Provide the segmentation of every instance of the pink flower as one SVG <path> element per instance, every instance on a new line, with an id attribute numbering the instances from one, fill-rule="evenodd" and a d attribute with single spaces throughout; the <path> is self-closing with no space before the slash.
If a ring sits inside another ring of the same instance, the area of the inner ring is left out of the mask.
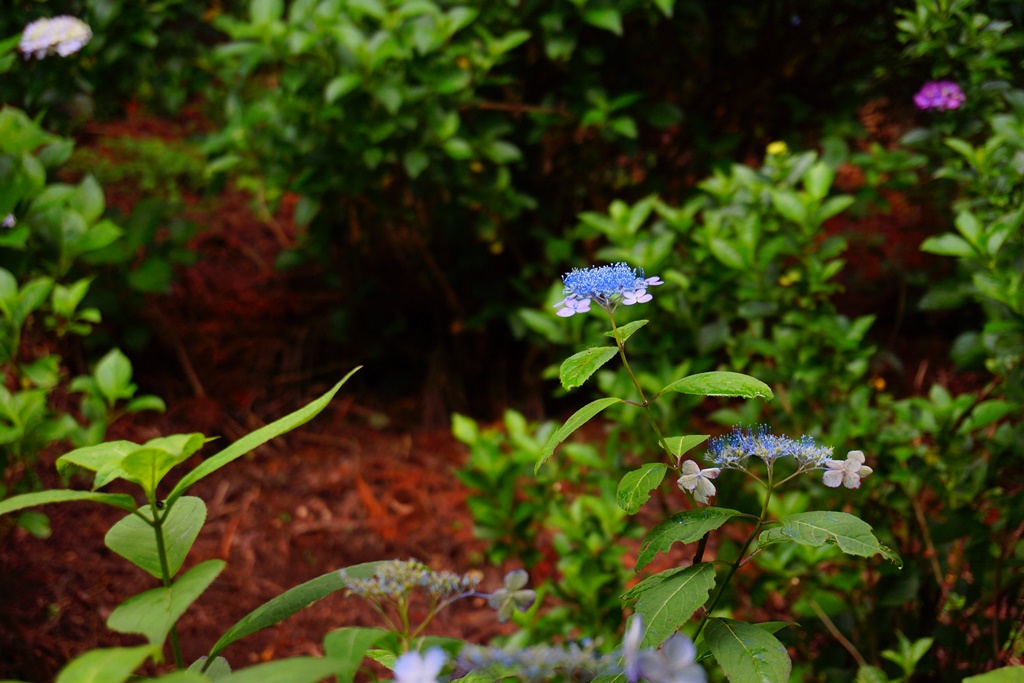
<path id="1" fill-rule="evenodd" d="M 931 81 L 926 83 L 914 97 L 915 104 L 920 109 L 925 110 L 934 109 L 938 111 L 943 111 L 951 109 L 957 109 L 965 100 L 965 95 L 957 84 L 951 81 Z"/>

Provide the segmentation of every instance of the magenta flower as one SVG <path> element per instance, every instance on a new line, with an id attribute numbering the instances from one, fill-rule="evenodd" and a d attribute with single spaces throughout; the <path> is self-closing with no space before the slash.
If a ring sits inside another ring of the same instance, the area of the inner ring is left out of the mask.
<path id="1" fill-rule="evenodd" d="M 914 101 L 917 107 L 922 110 L 931 110 L 944 111 L 958 108 L 965 100 L 965 95 L 955 82 L 942 80 L 944 81 L 928 81 L 914 97 Z"/>

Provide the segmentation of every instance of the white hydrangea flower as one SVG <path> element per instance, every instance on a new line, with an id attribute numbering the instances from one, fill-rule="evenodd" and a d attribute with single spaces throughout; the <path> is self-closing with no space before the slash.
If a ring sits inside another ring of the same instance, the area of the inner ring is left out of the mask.
<path id="1" fill-rule="evenodd" d="M 716 494 L 716 489 L 710 480 L 715 478 L 721 473 L 721 468 L 712 468 L 702 469 L 694 460 L 687 460 L 681 466 L 682 475 L 677 481 L 678 486 L 682 489 L 693 493 L 695 501 L 705 504 Z"/>
<path id="2" fill-rule="evenodd" d="M 444 651 L 439 647 L 435 647 L 422 654 L 416 651 L 409 651 L 400 656 L 396 661 L 393 667 L 394 680 L 398 683 L 438 683 L 438 677 L 446 662 L 447 657 Z"/>
<path id="3" fill-rule="evenodd" d="M 852 489 L 860 487 L 861 479 L 868 476 L 873 472 L 872 468 L 864 465 L 866 458 L 861 450 L 849 451 L 846 461 L 826 460 L 824 464 L 826 469 L 823 475 L 823 482 L 827 487 L 836 488 L 841 484 L 847 488 Z"/>
<path id="4" fill-rule="evenodd" d="M 78 51 L 88 43 L 92 36 L 92 31 L 86 23 L 72 16 L 62 15 L 56 17 L 39 19 L 28 24 L 23 32 L 19 47 L 26 59 L 33 57 L 41 59 L 51 54 L 57 54 L 66 57 Z"/>
<path id="5" fill-rule="evenodd" d="M 16 218 L 13 213 L 8 215 L 0 222 L 0 226 L 4 229 L 9 229 L 14 228 L 17 222 Z"/>

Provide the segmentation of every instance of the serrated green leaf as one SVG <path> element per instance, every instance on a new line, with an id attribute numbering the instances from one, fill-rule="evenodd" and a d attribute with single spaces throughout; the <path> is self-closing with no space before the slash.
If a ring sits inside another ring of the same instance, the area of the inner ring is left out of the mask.
<path id="1" fill-rule="evenodd" d="M 704 562 L 689 567 L 669 570 L 646 579 L 622 596 L 624 600 L 634 602 L 634 610 L 642 617 L 645 631 L 641 647 L 657 647 L 676 632 L 683 623 L 690 618 L 697 609 L 707 601 L 708 595 L 715 583 L 715 571 L 712 563 Z"/>
<path id="2" fill-rule="evenodd" d="M 135 509 L 135 502 L 131 495 L 123 494 L 110 494 L 60 489 L 24 494 L 0 500 L 0 515 L 8 514 L 12 512 L 27 508 L 46 504 L 84 500 L 107 504 L 125 510 L 130 511 Z"/>
<path id="3" fill-rule="evenodd" d="M 162 523 L 166 556 L 170 575 L 174 576 L 182 565 L 205 521 L 207 513 L 205 503 L 197 497 L 182 497 L 170 508 Z M 105 537 L 105 546 L 158 579 L 163 577 L 154 529 L 135 513 L 125 517 L 110 528 Z M 152 509 L 148 505 L 139 509 L 138 513 L 152 520 Z"/>
<path id="4" fill-rule="evenodd" d="M 596 415 L 611 405 L 624 402 L 616 397 L 608 397 L 589 403 L 572 415 L 568 420 L 549 437 L 542 450 L 541 454 L 534 467 L 535 474 L 552 454 L 557 446 L 580 427 Z"/>
<path id="5" fill-rule="evenodd" d="M 605 332 L 604 335 L 617 340 L 617 344 L 622 344 L 638 330 L 649 322 L 648 320 L 637 320 L 620 326 L 615 330 Z"/>
<path id="6" fill-rule="evenodd" d="M 704 632 L 705 641 L 729 680 L 738 683 L 758 682 L 763 683 L 788 683 L 792 664 L 786 649 L 776 637 L 755 625 L 729 619 L 713 618 L 708 620 Z"/>
<path id="7" fill-rule="evenodd" d="M 346 583 L 339 571 L 332 571 L 321 576 L 294 587 L 263 604 L 231 627 L 215 644 L 208 655 L 214 658 L 227 647 L 238 640 L 277 623 L 328 595 L 346 587 Z M 373 577 L 380 562 L 370 562 L 349 567 L 344 570 L 352 578 L 363 579 Z"/>
<path id="8" fill-rule="evenodd" d="M 172 627 L 193 602 L 200 596 L 226 566 L 224 560 L 209 560 L 190 569 L 169 587 L 162 587 L 143 592 L 130 598 L 116 607 L 106 621 L 108 628 L 120 633 L 143 635 L 153 645 L 162 646 Z"/>
<path id="9" fill-rule="evenodd" d="M 740 511 L 715 507 L 708 507 L 699 509 L 688 510 L 668 518 L 651 529 L 643 540 L 634 570 L 639 571 L 648 564 L 658 552 L 667 552 L 674 543 L 679 542 L 686 544 L 697 541 L 709 532 L 718 528 L 730 518 L 743 515 Z"/>
<path id="10" fill-rule="evenodd" d="M 659 392 L 659 396 L 670 391 L 692 395 L 705 396 L 727 396 L 749 398 L 758 397 L 769 401 L 773 399 L 774 395 L 770 387 L 762 381 L 744 374 L 732 372 L 715 371 L 692 375 L 673 382 L 668 385 Z"/>
<path id="11" fill-rule="evenodd" d="M 648 463 L 642 467 L 626 474 L 620 481 L 617 488 L 617 499 L 619 506 L 629 514 L 636 514 L 640 508 L 650 498 L 650 492 L 661 484 L 668 467 L 663 463 Z"/>
<path id="12" fill-rule="evenodd" d="M 851 555 L 866 557 L 880 554 L 902 567 L 902 562 L 898 555 L 879 541 L 871 532 L 872 527 L 862 520 L 852 515 L 841 512 L 815 511 L 788 516 L 777 521 L 781 525 L 761 532 L 758 542 L 761 547 L 775 542 L 790 541 L 803 545 L 818 547 L 827 544 L 835 544 L 844 552 Z"/>
<path id="13" fill-rule="evenodd" d="M 618 353 L 618 347 L 592 347 L 571 356 L 562 363 L 559 370 L 559 376 L 563 387 L 568 390 L 580 386 L 602 366 Z"/>

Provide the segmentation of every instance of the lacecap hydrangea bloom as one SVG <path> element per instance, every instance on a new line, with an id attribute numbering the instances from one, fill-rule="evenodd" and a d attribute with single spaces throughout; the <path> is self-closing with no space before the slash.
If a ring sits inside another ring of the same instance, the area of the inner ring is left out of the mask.
<path id="1" fill-rule="evenodd" d="M 927 82 L 914 97 L 915 105 L 922 110 L 931 110 L 944 111 L 958 108 L 965 100 L 965 95 L 955 82 L 944 80 Z"/>
<path id="2" fill-rule="evenodd" d="M 714 438 L 709 442 L 708 457 L 716 467 L 727 469 L 741 469 L 744 461 L 753 456 L 758 458 L 771 466 L 779 457 L 794 457 L 802 469 L 821 469 L 833 453 L 833 449 L 816 443 L 812 437 L 806 435 L 796 440 L 784 435 L 773 434 L 769 426 L 759 425 L 751 428 L 735 428 L 732 433 Z"/>
<path id="3" fill-rule="evenodd" d="M 646 291 L 650 287 L 664 284 L 660 277 L 646 277 L 642 269 L 630 268 L 624 261 L 612 265 L 592 267 L 588 269 L 574 269 L 563 277 L 565 298 L 553 307 L 559 308 L 557 315 L 569 318 L 577 313 L 589 312 L 592 301 L 611 312 L 620 303 L 627 306 L 649 302 L 654 297 Z"/>
<path id="4" fill-rule="evenodd" d="M 18 47 L 26 59 L 33 57 L 41 59 L 51 54 L 57 54 L 66 57 L 78 51 L 88 43 L 92 36 L 92 31 L 86 23 L 72 16 L 63 15 L 55 17 L 39 19 L 30 23 L 25 27 Z"/>

